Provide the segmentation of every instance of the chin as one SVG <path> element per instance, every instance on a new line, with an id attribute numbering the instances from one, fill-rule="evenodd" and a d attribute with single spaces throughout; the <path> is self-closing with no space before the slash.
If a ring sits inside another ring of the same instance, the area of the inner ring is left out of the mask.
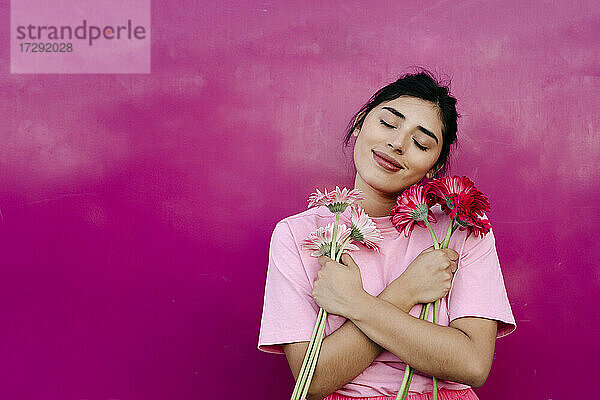
<path id="1" fill-rule="evenodd" d="M 405 184 L 403 179 L 399 179 L 392 181 L 389 176 L 383 176 L 379 174 L 361 174 L 361 177 L 364 182 L 377 191 L 382 193 L 386 193 L 391 195 L 395 195 L 403 190 L 407 187 Z"/>

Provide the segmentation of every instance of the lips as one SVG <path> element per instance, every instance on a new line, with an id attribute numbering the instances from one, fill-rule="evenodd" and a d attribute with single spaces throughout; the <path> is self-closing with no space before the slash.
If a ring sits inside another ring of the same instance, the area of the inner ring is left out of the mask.
<path id="1" fill-rule="evenodd" d="M 400 163 L 390 156 L 384 153 L 372 150 L 374 160 L 381 166 L 386 169 L 392 171 L 397 171 L 403 168 Z"/>

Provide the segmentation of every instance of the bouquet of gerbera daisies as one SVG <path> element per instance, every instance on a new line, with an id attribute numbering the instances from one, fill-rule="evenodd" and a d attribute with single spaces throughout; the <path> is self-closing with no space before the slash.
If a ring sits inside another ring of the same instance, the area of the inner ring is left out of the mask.
<path id="1" fill-rule="evenodd" d="M 472 233 L 482 237 L 489 232 L 491 225 L 485 214 L 490 208 L 487 198 L 479 191 L 475 187 L 472 181 L 466 177 L 453 176 L 434 180 L 424 185 L 414 185 L 404 191 L 397 199 L 397 205 L 391 209 L 391 220 L 395 227 L 407 237 L 416 225 L 427 228 L 432 236 L 434 249 L 448 248 L 451 236 L 457 229 L 468 230 L 467 237 Z M 451 218 L 443 241 L 439 243 L 431 224 L 438 222 L 429 209 L 436 204 L 440 204 L 442 209 Z M 406 399 L 414 370 L 408 364 L 396 399 Z M 420 318 L 426 320 L 430 312 L 431 304 L 423 305 Z M 438 324 L 439 308 L 439 298 L 434 304 L 434 315 L 433 322 Z M 433 399 L 437 400 L 437 379 L 433 376 Z"/>
<path id="2" fill-rule="evenodd" d="M 324 227 L 320 227 L 303 241 L 303 249 L 312 250 L 311 255 L 317 257 L 325 255 L 339 262 L 342 252 L 360 249 L 351 241 L 357 241 L 378 252 L 377 242 L 383 239 L 374 223 L 356 202 L 365 198 L 359 190 L 340 189 L 337 185 L 335 190 L 331 192 L 324 191 L 324 193 L 318 190 L 309 197 L 309 207 L 320 206 L 326 206 L 335 216 L 335 221 Z M 315 370 L 323 338 L 326 320 L 328 314 L 324 309 L 320 308 L 310 342 L 290 400 L 300 400 L 305 398 Z M 351 206 L 351 226 L 349 227 L 339 221 L 341 215 L 347 208 Z"/>

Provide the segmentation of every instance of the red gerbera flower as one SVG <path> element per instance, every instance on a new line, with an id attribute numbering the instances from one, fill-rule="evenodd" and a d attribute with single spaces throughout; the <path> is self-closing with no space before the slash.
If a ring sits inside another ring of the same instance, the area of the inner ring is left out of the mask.
<path id="1" fill-rule="evenodd" d="M 491 228 L 491 224 L 489 220 L 485 214 L 477 215 L 475 220 L 474 218 L 470 223 L 466 223 L 462 221 L 457 219 L 459 225 L 459 229 L 462 230 L 469 229 L 467 237 L 472 233 L 477 237 L 478 236 L 482 237 L 489 232 Z"/>
<path id="2" fill-rule="evenodd" d="M 397 197 L 397 204 L 391 210 L 391 221 L 398 231 L 403 232 L 407 238 L 415 224 L 425 228 L 427 227 L 424 221 L 426 220 L 431 223 L 437 222 L 435 216 L 431 213 L 429 209 L 435 202 L 432 196 L 428 195 L 428 189 L 423 185 L 414 185 L 403 191 L 401 195 Z"/>
<path id="3" fill-rule="evenodd" d="M 443 211 L 451 218 L 456 218 L 461 230 L 463 230 L 470 227 L 475 234 L 483 236 L 489 231 L 490 227 L 489 221 L 485 215 L 485 212 L 490 210 L 490 205 L 488 200 L 484 194 L 475 188 L 474 184 L 468 177 L 462 176 L 452 176 L 434 180 L 428 183 L 430 196 L 441 205 Z"/>
<path id="4" fill-rule="evenodd" d="M 434 180 L 428 183 L 429 188 L 429 192 L 436 202 L 440 204 L 444 212 L 451 218 L 457 215 L 464 223 L 469 219 L 477 219 L 476 215 L 482 214 L 490 209 L 490 205 L 485 195 L 475 188 L 474 183 L 467 177 L 452 176 Z"/>

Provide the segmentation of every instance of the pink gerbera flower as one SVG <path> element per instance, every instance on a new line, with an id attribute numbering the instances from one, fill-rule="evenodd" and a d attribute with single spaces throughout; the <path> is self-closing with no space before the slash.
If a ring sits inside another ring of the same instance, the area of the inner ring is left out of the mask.
<path id="1" fill-rule="evenodd" d="M 316 189 L 316 192 L 311 194 L 308 199 L 308 208 L 316 206 L 326 205 L 329 204 L 329 197 L 326 189 L 325 188 L 325 193 L 323 193 L 318 189 Z"/>
<path id="2" fill-rule="evenodd" d="M 363 193 L 357 189 L 349 190 L 346 188 L 341 189 L 336 185 L 336 189 L 328 193 L 326 188 L 324 193 L 323 193 L 317 189 L 316 192 L 310 195 L 308 201 L 308 207 L 321 206 L 327 206 L 332 213 L 340 213 L 345 211 L 346 207 L 364 199 Z"/>
<path id="3" fill-rule="evenodd" d="M 415 224 L 425 228 L 427 227 L 425 221 L 432 223 L 438 222 L 429 209 L 434 203 L 433 197 L 429 196 L 426 187 L 422 185 L 414 185 L 403 191 L 397 199 L 397 204 L 391 210 L 391 221 L 398 231 L 403 232 L 407 238 Z"/>
<path id="4" fill-rule="evenodd" d="M 355 203 L 351 208 L 351 219 L 352 223 L 351 228 L 351 235 L 354 240 L 361 242 L 369 248 L 379 251 L 377 243 L 384 239 L 381 233 L 377 228 L 375 224 L 362 208 Z"/>
<path id="5" fill-rule="evenodd" d="M 309 237 L 302 242 L 303 249 L 312 250 L 311 256 L 318 257 L 322 255 L 330 256 L 331 250 L 331 246 L 333 239 L 333 231 L 334 223 L 332 222 L 324 227 L 320 227 L 314 232 L 309 235 Z M 351 235 L 351 229 L 344 224 L 339 224 L 337 231 L 336 249 L 340 249 L 343 244 Z M 355 245 L 348 242 L 343 249 L 345 251 L 350 251 L 360 249 Z"/>

